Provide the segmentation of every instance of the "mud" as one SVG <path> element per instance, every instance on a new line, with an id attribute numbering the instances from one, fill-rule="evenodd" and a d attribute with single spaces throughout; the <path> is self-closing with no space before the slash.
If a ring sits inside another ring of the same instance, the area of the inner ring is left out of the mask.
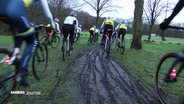
<path id="1" fill-rule="evenodd" d="M 127 70 L 117 63 L 110 58 L 108 59 L 103 56 L 103 51 L 100 45 L 99 46 L 95 46 L 89 49 L 85 52 L 82 52 L 85 54 L 81 54 L 76 61 L 77 69 L 77 74 L 74 79 L 76 82 L 77 87 L 76 85 L 75 91 L 71 91 L 73 92 L 72 96 L 76 99 L 75 103 L 80 104 L 158 104 L 157 100 L 154 94 L 154 92 L 143 86 L 140 82 L 136 80 L 129 74 Z"/>

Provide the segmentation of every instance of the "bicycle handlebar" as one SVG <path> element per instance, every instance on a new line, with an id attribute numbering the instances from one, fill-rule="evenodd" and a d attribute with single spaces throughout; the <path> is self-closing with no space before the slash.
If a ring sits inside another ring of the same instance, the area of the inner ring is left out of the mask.
<path id="1" fill-rule="evenodd" d="M 38 31 L 44 28 L 47 29 L 55 30 L 53 29 L 55 28 L 45 26 L 44 24 L 40 24 L 38 25 L 33 25 L 33 27 L 34 27 L 36 31 Z"/>
<path id="2" fill-rule="evenodd" d="M 184 30 L 184 27 L 172 26 L 168 26 L 168 28 L 175 29 L 180 29 Z"/>

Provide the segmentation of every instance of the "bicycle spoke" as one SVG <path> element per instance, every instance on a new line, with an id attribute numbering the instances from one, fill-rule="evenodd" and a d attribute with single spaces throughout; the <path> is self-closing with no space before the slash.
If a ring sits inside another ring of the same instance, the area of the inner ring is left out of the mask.
<path id="1" fill-rule="evenodd" d="M 3 59 L 9 55 L 7 55 L 3 53 L 2 54 L 0 49 L 0 62 L 1 60 L 0 67 L 0 103 L 6 102 L 11 95 L 10 92 L 14 90 L 16 86 L 12 83 L 14 83 L 15 71 L 15 67 L 14 69 L 13 65 L 7 65 L 5 61 L 7 61 Z"/>
<path id="2" fill-rule="evenodd" d="M 36 79 L 38 80 L 42 79 L 41 78 L 45 73 L 47 67 L 48 61 L 48 54 L 47 47 L 44 45 L 40 45 L 42 46 L 37 46 L 35 54 L 34 54 L 32 63 L 33 73 Z"/>
<path id="3" fill-rule="evenodd" d="M 175 54 L 169 54 L 169 55 L 163 58 L 159 64 L 157 69 L 156 80 L 156 90 L 160 100 L 164 103 L 169 104 L 181 104 L 182 101 L 184 97 L 184 93 L 180 93 L 184 91 L 183 88 L 182 84 L 184 81 L 184 73 L 181 72 L 179 77 L 177 77 L 177 82 L 176 79 L 174 79 L 169 82 L 167 80 L 167 82 L 165 81 L 167 77 L 166 76 L 167 72 L 168 73 L 171 66 L 176 59 L 177 55 Z M 176 74 L 177 72 L 180 67 L 182 63 L 179 63 L 173 67 L 176 69 Z M 170 77 L 172 73 L 173 72 L 169 73 L 169 79 L 173 79 Z"/>

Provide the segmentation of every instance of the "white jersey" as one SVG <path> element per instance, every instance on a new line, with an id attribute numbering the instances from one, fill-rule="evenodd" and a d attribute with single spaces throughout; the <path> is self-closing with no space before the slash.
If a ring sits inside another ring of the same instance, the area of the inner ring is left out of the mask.
<path id="1" fill-rule="evenodd" d="M 64 24 L 70 25 L 74 25 L 75 27 L 75 30 L 79 29 L 78 28 L 78 19 L 77 21 L 76 17 L 72 16 L 67 16 L 64 21 Z M 74 23 L 75 23 L 76 24 L 74 24 Z"/>
<path id="2" fill-rule="evenodd" d="M 55 21 L 56 31 L 57 32 L 59 32 L 59 35 L 61 33 L 59 24 L 56 22 Z"/>

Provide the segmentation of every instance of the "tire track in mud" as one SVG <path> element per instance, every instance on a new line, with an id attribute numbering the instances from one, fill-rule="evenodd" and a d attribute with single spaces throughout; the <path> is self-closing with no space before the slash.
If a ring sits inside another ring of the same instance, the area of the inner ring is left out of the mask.
<path id="1" fill-rule="evenodd" d="M 85 54 L 81 55 L 81 57 L 76 60 L 78 65 L 77 72 L 77 80 L 78 84 L 77 89 L 79 90 L 77 95 L 78 95 L 77 99 L 79 100 L 77 104 L 150 104 L 157 103 L 154 94 L 147 89 L 138 82 L 134 80 L 133 79 L 127 71 L 125 70 L 118 64 L 114 61 L 110 59 L 106 59 L 102 54 L 103 52 L 101 48 L 101 46 L 95 46 L 85 52 Z"/>

